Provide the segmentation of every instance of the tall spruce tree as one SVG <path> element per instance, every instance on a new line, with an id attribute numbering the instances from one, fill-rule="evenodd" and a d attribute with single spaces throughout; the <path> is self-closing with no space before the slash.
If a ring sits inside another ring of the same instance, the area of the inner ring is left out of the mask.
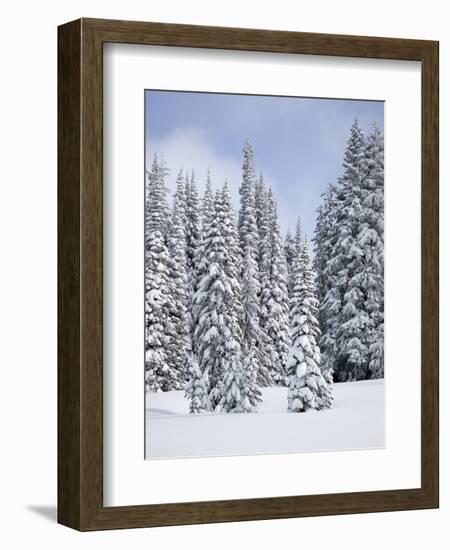
<path id="1" fill-rule="evenodd" d="M 152 164 L 151 170 L 147 175 L 146 195 L 145 216 L 145 235 L 148 240 L 154 232 L 159 230 L 165 240 L 167 231 L 170 214 L 170 211 L 167 199 L 168 190 L 166 189 L 164 179 L 168 172 L 155 154 Z"/>
<path id="2" fill-rule="evenodd" d="M 196 290 L 197 280 L 197 261 L 198 263 L 201 244 L 201 215 L 198 194 L 194 172 L 192 172 L 191 179 L 186 181 L 185 185 L 186 191 L 186 211 L 187 215 L 186 236 L 186 247 L 187 269 L 189 298 L 188 303 L 188 318 L 191 337 L 194 329 L 195 310 L 192 300 Z"/>
<path id="3" fill-rule="evenodd" d="M 204 375 L 200 370 L 197 360 L 194 355 L 190 355 L 187 366 L 187 370 L 189 374 L 189 381 L 185 393 L 185 397 L 190 400 L 189 408 L 189 412 L 193 414 L 198 414 L 203 412 L 207 412 L 211 410 L 211 404 L 208 395 L 208 385 L 207 380 Z"/>
<path id="4" fill-rule="evenodd" d="M 367 337 L 369 349 L 369 373 L 372 378 L 379 378 L 384 376 L 384 143 L 383 136 L 378 126 L 374 125 L 373 131 L 368 137 L 366 149 L 367 172 L 363 181 L 363 217 L 359 228 L 358 241 L 364 253 L 364 276 L 362 282 L 362 286 L 365 296 L 365 306 L 369 316 L 369 324 Z"/>
<path id="5" fill-rule="evenodd" d="M 262 395 L 257 383 L 258 364 L 255 350 L 249 350 L 244 357 L 242 365 L 237 362 L 237 355 L 233 352 L 224 375 L 222 396 L 219 405 L 219 410 L 223 412 L 242 412 L 246 413 L 253 412 L 257 412 L 259 404 L 262 400 Z"/>
<path id="6" fill-rule="evenodd" d="M 272 357 L 273 341 L 267 330 L 269 322 L 272 284 L 271 286 L 272 236 L 272 213 L 269 203 L 269 196 L 262 175 L 257 183 L 256 201 L 257 221 L 259 237 L 258 246 L 258 260 L 260 284 L 259 287 L 260 317 L 259 321 L 261 330 L 261 338 L 258 352 L 259 366 L 257 378 L 259 386 L 264 387 L 273 386 L 275 382 L 272 377 Z"/>
<path id="7" fill-rule="evenodd" d="M 259 369 L 259 349 L 261 345 L 260 308 L 260 284 L 258 264 L 259 240 L 259 235 L 256 218 L 255 195 L 256 178 L 252 146 L 246 142 L 244 149 L 243 174 L 240 190 L 239 235 L 240 247 L 242 258 L 240 276 L 242 283 L 243 323 L 242 327 L 243 345 L 244 354 L 249 358 L 247 364 L 258 373 Z"/>
<path id="8" fill-rule="evenodd" d="M 180 388 L 180 379 L 179 372 L 171 362 L 171 347 L 176 335 L 173 314 L 173 300 L 170 284 L 171 269 L 172 265 L 166 242 L 166 238 L 168 223 L 168 206 L 166 196 L 167 192 L 164 182 L 165 171 L 155 155 L 151 171 L 148 175 L 146 190 L 145 229 L 146 233 L 145 244 L 145 365 L 147 389 L 151 391 L 166 391 Z"/>
<path id="9" fill-rule="evenodd" d="M 256 221 L 259 234 L 260 238 L 261 238 L 263 230 L 263 220 L 265 216 L 265 212 L 267 208 L 267 191 L 264 180 L 263 174 L 261 174 L 255 185 L 255 207 Z"/>
<path id="10" fill-rule="evenodd" d="M 322 205 L 318 210 L 315 237 L 315 256 L 314 265 L 316 270 L 320 308 L 319 316 L 322 335 L 320 342 L 323 364 L 335 369 L 335 378 L 342 381 L 367 378 L 383 374 L 384 273 L 383 262 L 384 238 L 384 156 L 383 137 L 377 126 L 366 141 L 357 120 L 353 125 L 344 158 L 344 172 L 337 186 L 330 186 L 324 196 Z"/>
<path id="11" fill-rule="evenodd" d="M 295 253 L 295 240 L 290 230 L 288 229 L 285 237 L 284 246 L 286 261 L 287 263 L 289 288 L 288 289 L 291 293 L 291 289 L 292 271 L 293 265 L 296 254 Z"/>
<path id="12" fill-rule="evenodd" d="M 336 367 L 337 349 L 336 336 L 340 321 L 341 303 L 341 292 L 337 285 L 340 265 L 335 261 L 336 247 L 338 235 L 337 217 L 340 203 L 338 199 L 336 186 L 330 184 L 323 196 L 323 201 L 317 212 L 317 220 L 314 241 L 314 267 L 316 275 L 318 297 L 319 301 L 319 322 L 322 335 L 320 339 L 321 358 L 323 370 L 331 375 Z"/>
<path id="13" fill-rule="evenodd" d="M 215 410 L 220 403 L 231 372 L 236 371 L 238 376 L 241 366 L 241 348 L 239 338 L 239 326 L 237 297 L 239 293 L 239 283 L 236 257 L 231 257 L 236 254 L 237 242 L 237 230 L 228 206 L 228 195 L 226 191 L 216 191 L 213 214 L 208 220 L 210 224 L 204 227 L 201 258 L 199 268 L 201 276 L 193 302 L 198 308 L 198 316 L 194 334 L 195 347 L 199 362 L 199 367 L 208 385 L 208 397 L 210 401 L 211 410 Z M 235 407 L 230 402 L 226 408 Z"/>
<path id="14" fill-rule="evenodd" d="M 186 251 L 189 271 L 194 270 L 194 266 L 197 250 L 201 237 L 201 215 L 197 188 L 194 171 L 192 172 L 191 179 L 186 186 L 186 196 L 187 226 L 186 235 L 187 247 Z"/>
<path id="15" fill-rule="evenodd" d="M 212 217 L 214 213 L 214 196 L 212 186 L 210 170 L 208 168 L 206 184 L 204 195 L 202 201 L 202 231 L 206 231 L 210 226 L 212 221 Z"/>
<path id="16" fill-rule="evenodd" d="M 288 411 L 295 412 L 305 412 L 312 409 L 331 408 L 333 397 L 332 386 L 323 378 L 320 366 L 321 360 L 318 339 L 320 335 L 319 323 L 317 318 L 318 302 L 316 296 L 313 273 L 310 267 L 310 263 L 307 243 L 302 244 L 300 253 L 296 256 L 293 266 L 293 283 L 291 301 L 292 343 L 287 364 L 288 384 Z"/>
<path id="17" fill-rule="evenodd" d="M 338 253 L 337 261 L 341 266 L 336 286 L 341 290 L 342 306 L 336 337 L 339 356 L 337 367 L 338 377 L 342 380 L 365 379 L 367 375 L 369 349 L 366 337 L 370 322 L 369 316 L 364 304 L 365 296 L 362 286 L 364 275 L 364 252 L 358 239 L 359 231 L 364 215 L 364 204 L 363 181 L 367 168 L 365 153 L 365 138 L 357 120 L 354 121 L 344 157 L 344 172 L 341 178 L 341 207 L 337 217 L 338 231 L 337 249 Z"/>
<path id="18" fill-rule="evenodd" d="M 168 355 L 168 346 L 170 342 L 170 336 L 174 330 L 170 325 L 171 320 L 167 313 L 167 303 L 170 299 L 169 280 L 169 256 L 161 231 L 155 230 L 147 240 L 147 249 L 145 270 L 146 274 L 145 281 L 145 371 L 146 389 L 152 392 L 165 391 L 179 388 L 180 384 L 179 373 L 171 367 Z"/>
<path id="19" fill-rule="evenodd" d="M 196 346 L 198 340 L 193 336 L 198 322 L 199 306 L 196 302 L 195 298 L 200 282 L 205 274 L 208 264 L 203 260 L 205 235 L 210 230 L 214 215 L 214 199 L 211 180 L 210 170 L 208 168 L 205 191 L 201 203 L 200 230 L 199 240 L 196 246 L 192 272 L 191 285 L 190 316 L 191 332 L 192 348 L 195 355 L 197 352 Z"/>
<path id="20" fill-rule="evenodd" d="M 289 269 L 289 263 L 287 255 L 286 257 L 288 265 L 288 284 L 289 294 L 291 294 L 293 283 L 294 272 L 293 266 L 297 258 L 301 255 L 303 244 L 303 235 L 302 231 L 300 218 L 298 218 L 296 224 L 294 235 L 291 237 L 291 241 L 289 251 L 291 267 Z"/>
<path id="21" fill-rule="evenodd" d="M 262 239 L 263 239 L 261 265 L 262 270 L 261 285 L 261 325 L 263 333 L 263 346 L 265 355 L 268 359 L 268 367 L 271 383 L 278 385 L 286 385 L 286 364 L 290 346 L 289 307 L 287 263 L 280 231 L 276 202 L 270 189 L 268 196 L 268 207 L 266 213 L 267 218 L 262 222 L 265 229 Z"/>
<path id="22" fill-rule="evenodd" d="M 221 233 L 224 236 L 226 249 L 227 253 L 223 267 L 227 276 L 230 292 L 233 298 L 229 302 L 229 307 L 232 317 L 233 337 L 238 341 L 241 346 L 243 341 L 242 334 L 243 319 L 244 319 L 242 288 L 240 276 L 242 260 L 239 245 L 239 237 L 236 222 L 236 218 L 229 189 L 227 182 L 225 182 L 220 195 L 222 203 Z"/>
<path id="23" fill-rule="evenodd" d="M 243 329 L 245 329 L 245 306 L 246 302 L 244 298 L 239 275 L 243 273 L 241 253 L 239 246 L 239 238 L 228 186 L 225 182 L 222 192 L 223 210 L 224 214 L 222 227 L 228 253 L 224 268 L 227 273 L 231 291 L 234 298 L 229 300 L 232 338 L 225 343 L 225 355 L 226 359 L 222 383 L 222 395 L 217 408 L 222 412 L 256 412 L 261 396 L 257 383 L 258 366 L 257 361 L 257 347 L 246 345 L 243 340 Z M 244 352 L 244 358 L 241 353 L 242 348 Z"/>
<path id="24" fill-rule="evenodd" d="M 170 256 L 170 279 L 169 284 L 171 292 L 171 316 L 174 329 L 174 334 L 168 346 L 168 355 L 171 366 L 177 372 L 181 384 L 186 382 L 189 376 L 186 368 L 190 352 L 190 331 L 188 314 L 189 300 L 187 249 L 186 229 L 187 225 L 187 210 L 186 191 L 181 170 L 177 179 L 177 185 L 174 197 L 172 221 L 168 235 L 168 248 Z"/>

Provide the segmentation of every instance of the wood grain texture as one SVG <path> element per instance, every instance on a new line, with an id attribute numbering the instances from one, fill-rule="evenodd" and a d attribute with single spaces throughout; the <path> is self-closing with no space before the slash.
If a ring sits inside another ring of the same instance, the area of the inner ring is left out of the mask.
<path id="1" fill-rule="evenodd" d="M 80 250 L 81 246 L 80 231 L 80 212 L 81 152 L 80 143 L 81 123 L 80 119 L 81 107 L 80 87 L 81 83 L 81 22 L 77 21 L 69 25 L 59 28 L 58 37 L 58 522 L 80 529 L 80 512 L 82 505 L 79 477 L 80 472 L 81 450 L 79 437 L 82 412 L 80 397 Z"/>
<path id="2" fill-rule="evenodd" d="M 421 251 L 422 269 L 422 295 L 421 299 L 422 315 L 421 337 L 422 349 L 421 381 L 422 385 L 421 436 L 422 440 L 421 467 L 422 487 L 433 502 L 438 506 L 439 496 L 439 183 L 439 52 L 438 43 L 433 43 L 427 50 L 425 57 L 422 61 L 422 194 L 421 198 L 422 214 L 421 224 L 422 228 L 422 247 Z"/>
<path id="3" fill-rule="evenodd" d="M 432 508 L 438 506 L 438 150 L 438 44 L 431 41 L 333 35 L 89 19 L 82 19 L 60 26 L 58 44 L 58 232 L 58 277 L 58 521 L 81 531 L 89 530 L 235 521 Z M 422 65 L 422 481 L 419 489 L 187 503 L 118 507 L 103 507 L 103 488 L 102 293 L 103 244 L 102 211 L 102 80 L 103 46 L 105 42 L 286 53 L 420 61 Z"/>

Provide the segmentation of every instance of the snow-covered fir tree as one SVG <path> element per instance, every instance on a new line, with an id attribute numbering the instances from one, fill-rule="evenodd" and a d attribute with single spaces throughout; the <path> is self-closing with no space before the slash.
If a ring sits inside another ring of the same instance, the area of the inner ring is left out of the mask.
<path id="1" fill-rule="evenodd" d="M 156 230 L 149 237 L 147 241 L 145 289 L 145 369 L 146 389 L 153 392 L 178 388 L 180 384 L 179 373 L 170 367 L 168 356 L 167 347 L 170 340 L 170 336 L 173 332 L 173 327 L 169 327 L 169 335 L 167 331 L 170 320 L 167 314 L 167 303 L 170 299 L 169 280 L 169 256 L 161 231 Z"/>
<path id="2" fill-rule="evenodd" d="M 267 191 L 262 173 L 259 178 L 255 185 L 255 206 L 256 220 L 258 231 L 261 238 L 263 230 L 263 220 L 265 216 L 265 212 L 267 208 Z"/>
<path id="3" fill-rule="evenodd" d="M 221 192 L 221 196 L 223 217 L 221 219 L 221 232 L 224 237 L 227 253 L 223 267 L 226 273 L 230 292 L 232 293 L 233 299 L 229 301 L 229 308 L 232 315 L 232 325 L 234 338 L 239 342 L 242 348 L 243 339 L 242 330 L 244 315 L 242 287 L 242 283 L 240 278 L 242 259 L 239 244 L 239 237 L 236 222 L 236 218 L 229 189 L 226 181 Z"/>
<path id="4" fill-rule="evenodd" d="M 258 363 L 256 352 L 253 348 L 244 357 L 242 365 L 231 362 L 224 377 L 223 388 L 223 394 L 219 406 L 219 410 L 223 412 L 257 412 L 259 404 L 262 400 L 262 395 L 257 383 Z M 234 361 L 237 354 L 233 354 Z"/>
<path id="5" fill-rule="evenodd" d="M 172 219 L 176 214 L 177 218 L 177 222 L 180 224 L 183 231 L 185 242 L 185 251 L 187 248 L 188 220 L 188 198 L 189 188 L 186 188 L 185 181 L 182 170 L 180 170 L 177 176 L 175 190 L 173 198 Z"/>
<path id="6" fill-rule="evenodd" d="M 185 392 L 185 396 L 189 401 L 189 412 L 193 414 L 198 414 L 203 412 L 207 412 L 211 410 L 211 404 L 208 395 L 208 382 L 204 374 L 200 370 L 197 360 L 194 355 L 190 355 L 187 367 L 189 381 Z"/>
<path id="7" fill-rule="evenodd" d="M 289 291 L 290 291 L 291 282 L 292 276 L 292 269 L 295 257 L 296 256 L 295 251 L 295 241 L 290 230 L 288 228 L 285 238 L 284 243 L 284 247 L 287 266 L 288 271 Z"/>
<path id="8" fill-rule="evenodd" d="M 192 172 L 191 179 L 186 185 L 186 208 L 187 214 L 186 247 L 186 252 L 188 264 L 188 270 L 190 271 L 194 269 L 194 264 L 198 245 L 199 245 L 201 237 L 201 214 L 197 187 L 194 172 Z"/>
<path id="9" fill-rule="evenodd" d="M 167 191 L 164 180 L 166 173 L 165 169 L 155 156 L 150 173 L 147 180 L 145 221 L 146 235 L 145 266 L 145 318 L 146 336 L 145 365 L 147 388 L 151 391 L 166 391 L 180 388 L 182 383 L 179 369 L 173 363 L 173 345 L 177 338 L 176 325 L 174 314 L 174 301 L 170 282 L 173 266 L 167 246 L 167 232 L 169 224 L 169 213 L 167 199 Z"/>
<path id="10" fill-rule="evenodd" d="M 258 367 L 257 382 L 260 387 L 266 387 L 275 385 L 271 375 L 272 345 L 272 340 L 266 332 L 265 327 L 267 323 L 268 313 L 268 306 L 270 301 L 271 283 L 271 260 L 272 256 L 271 251 L 271 213 L 268 200 L 268 194 L 262 174 L 255 187 L 255 204 L 258 235 L 258 255 L 257 259 L 259 276 L 259 302 L 260 308 L 259 313 L 260 335 L 260 339 L 258 351 Z"/>
<path id="11" fill-rule="evenodd" d="M 313 241 L 314 245 L 314 254 L 313 265 L 316 275 L 317 290 L 320 303 L 332 285 L 330 278 L 330 260 L 333 255 L 337 237 L 337 233 L 336 218 L 337 214 L 336 205 L 336 186 L 329 184 L 326 190 L 322 195 L 322 204 L 317 208 L 316 215 L 316 224 Z"/>
<path id="12" fill-rule="evenodd" d="M 188 303 L 188 316 L 191 338 L 194 330 L 194 320 L 195 314 L 194 310 L 193 297 L 195 293 L 198 279 L 197 272 L 197 263 L 199 259 L 201 244 L 201 217 L 200 204 L 194 172 L 192 171 L 191 179 L 186 179 L 185 183 L 187 224 L 186 227 L 186 247 L 187 271 L 189 298 Z"/>
<path id="13" fill-rule="evenodd" d="M 260 372 L 260 368 L 259 357 L 256 351 L 251 349 L 244 352 L 243 361 L 243 378 L 241 388 L 242 394 L 242 407 L 247 412 L 257 412 L 260 402 L 262 402 L 262 395 L 258 381 L 258 376 Z"/>
<path id="14" fill-rule="evenodd" d="M 205 191 L 203 196 L 202 203 L 202 231 L 207 231 L 212 221 L 212 217 L 214 213 L 214 196 L 212 188 L 211 175 L 210 171 L 208 168 L 207 177 Z"/>
<path id="15" fill-rule="evenodd" d="M 382 362 L 383 333 L 384 313 L 384 280 L 383 261 L 384 239 L 384 147 L 382 134 L 377 126 L 366 141 L 357 120 L 352 127 L 343 163 L 344 171 L 337 186 L 330 185 L 318 210 L 315 237 L 315 265 L 320 302 L 319 316 L 322 333 L 320 344 L 324 364 L 335 369 L 335 377 L 342 381 L 374 377 L 374 372 L 370 366 L 374 354 L 373 366 Z M 378 376 L 382 376 L 383 368 L 377 368 Z"/>
<path id="16" fill-rule="evenodd" d="M 363 215 L 358 234 L 358 241 L 364 253 L 364 275 L 362 283 L 362 287 L 365 294 L 365 306 L 369 316 L 368 338 L 369 352 L 369 371 L 372 378 L 379 378 L 384 376 L 384 146 L 383 137 L 378 126 L 374 125 L 373 131 L 367 139 L 366 154 L 367 172 L 363 181 Z"/>
<path id="17" fill-rule="evenodd" d="M 287 364 L 288 386 L 288 411 L 295 412 L 305 412 L 313 409 L 330 408 L 333 398 L 332 386 L 324 378 L 321 371 L 321 359 L 318 338 L 320 334 L 319 324 L 317 319 L 318 303 L 315 292 L 314 276 L 310 266 L 308 247 L 305 241 L 301 248 L 301 252 L 294 259 L 291 302 L 292 343 Z"/>
<path id="18" fill-rule="evenodd" d="M 198 341 L 194 336 L 195 331 L 198 321 L 199 305 L 196 303 L 195 298 L 200 282 L 205 274 L 208 264 L 202 260 L 204 249 L 204 244 L 205 236 L 211 226 L 214 214 L 214 198 L 211 180 L 210 170 L 208 168 L 205 191 L 201 201 L 200 230 L 199 240 L 196 246 L 190 285 L 191 294 L 190 299 L 190 314 L 191 334 L 192 348 L 195 355 L 197 352 L 196 346 Z"/>
<path id="19" fill-rule="evenodd" d="M 243 348 L 244 352 L 249 359 L 247 363 L 258 373 L 259 369 L 259 358 L 262 337 L 260 323 L 260 278 L 258 265 L 259 245 L 259 233 L 256 218 L 255 191 L 256 177 L 252 146 L 246 142 L 244 149 L 243 173 L 240 191 L 239 233 L 240 249 L 242 257 L 240 276 L 242 288 L 243 322 L 242 326 Z M 259 378 L 262 378 L 263 371 L 262 367 Z M 266 374 L 266 383 L 270 382 Z"/>
<path id="20" fill-rule="evenodd" d="M 174 330 L 174 334 L 168 345 L 168 356 L 171 367 L 178 372 L 180 381 L 186 382 L 188 377 L 186 367 L 190 351 L 190 331 L 188 315 L 189 297 L 186 229 L 187 225 L 187 208 L 186 191 L 181 170 L 177 179 L 177 184 L 173 204 L 173 213 L 168 235 L 168 248 L 170 256 L 169 286 L 171 291 L 170 313 Z"/>
<path id="21" fill-rule="evenodd" d="M 369 325 L 369 316 L 364 303 L 365 297 L 362 285 L 364 274 L 364 252 L 358 239 L 359 231 L 364 215 L 364 200 L 362 184 L 366 170 L 365 145 L 365 138 L 357 120 L 355 120 L 344 156 L 344 173 L 340 180 L 342 198 L 337 218 L 338 230 L 337 250 L 338 254 L 336 260 L 340 267 L 339 274 L 336 284 L 340 290 L 342 300 L 339 324 L 336 335 L 338 354 L 337 373 L 340 380 L 364 379 L 367 375 L 368 355 L 368 348 L 367 333 Z"/>
<path id="22" fill-rule="evenodd" d="M 314 239 L 314 268 L 316 275 L 317 288 L 319 303 L 319 321 L 322 334 L 320 340 L 322 365 L 325 371 L 333 372 L 336 365 L 337 350 L 336 335 L 340 320 L 341 304 L 341 293 L 337 285 L 339 273 L 339 264 L 335 259 L 336 246 L 338 235 L 337 217 L 339 205 L 336 186 L 330 184 L 323 196 L 323 202 L 317 212 L 317 221 Z"/>
<path id="23" fill-rule="evenodd" d="M 236 251 L 232 241 L 237 241 L 237 232 L 236 223 L 229 210 L 228 194 L 226 190 L 216 192 L 210 224 L 203 229 L 202 252 L 199 267 L 200 278 L 193 302 L 197 308 L 197 322 L 194 333 L 194 346 L 199 362 L 200 371 L 208 382 L 208 394 L 211 410 L 216 409 L 222 398 L 225 382 L 230 372 L 241 368 L 240 329 L 238 315 L 239 308 L 238 299 L 239 290 L 238 261 L 234 256 Z"/>
<path id="24" fill-rule="evenodd" d="M 274 385 L 286 385 L 286 363 L 290 345 L 289 306 L 287 266 L 282 237 L 281 236 L 276 203 L 271 190 L 269 190 L 265 215 L 265 219 L 262 220 L 263 229 L 261 248 L 261 326 L 263 334 L 263 343 L 264 354 L 268 361 L 267 365 L 271 381 Z"/>
<path id="25" fill-rule="evenodd" d="M 303 245 L 303 235 L 302 231 L 300 218 L 298 218 L 296 223 L 294 235 L 292 237 L 289 230 L 288 234 L 290 235 L 289 242 L 289 246 L 285 240 L 285 248 L 286 258 L 288 270 L 288 288 L 289 294 L 291 294 L 293 283 L 293 266 L 296 259 L 301 254 Z"/>
<path id="26" fill-rule="evenodd" d="M 303 249 L 303 235 L 300 218 L 297 219 L 297 220 L 294 237 L 293 236 L 294 242 L 294 258 L 297 257 L 302 253 Z"/>
<path id="27" fill-rule="evenodd" d="M 165 240 L 167 231 L 170 214 L 170 210 L 167 199 L 168 191 L 165 185 L 164 179 L 167 174 L 167 170 L 155 154 L 152 164 L 151 171 L 147 173 L 146 195 L 145 216 L 145 231 L 146 239 L 150 239 L 154 231 L 159 231 Z"/>
<path id="28" fill-rule="evenodd" d="M 234 338 L 224 342 L 224 369 L 221 382 L 221 395 L 216 410 L 219 412 L 252 412 L 244 409 L 243 380 L 243 370 L 238 342 Z"/>

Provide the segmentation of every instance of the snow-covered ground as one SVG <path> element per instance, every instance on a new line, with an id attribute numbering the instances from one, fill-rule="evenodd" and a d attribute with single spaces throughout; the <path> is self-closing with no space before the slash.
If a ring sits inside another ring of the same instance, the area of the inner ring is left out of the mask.
<path id="1" fill-rule="evenodd" d="M 258 454 L 384 448 L 384 380 L 374 380 L 335 384 L 334 409 L 304 413 L 286 413 L 287 388 L 263 388 L 263 402 L 260 407 L 260 412 L 255 414 L 203 414 L 195 416 L 188 413 L 188 403 L 181 390 L 164 393 L 146 394 L 146 459 L 153 459 Z"/>

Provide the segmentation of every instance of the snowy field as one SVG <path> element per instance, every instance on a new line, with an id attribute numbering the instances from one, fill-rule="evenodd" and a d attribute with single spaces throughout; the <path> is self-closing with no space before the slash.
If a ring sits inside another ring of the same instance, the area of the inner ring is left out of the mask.
<path id="1" fill-rule="evenodd" d="M 384 448 L 384 380 L 372 380 L 335 384 L 334 409 L 304 413 L 286 413 L 287 388 L 264 388 L 260 412 L 255 414 L 204 414 L 195 416 L 188 413 L 188 403 L 181 390 L 164 393 L 146 394 L 146 459 L 153 459 L 283 453 Z"/>

